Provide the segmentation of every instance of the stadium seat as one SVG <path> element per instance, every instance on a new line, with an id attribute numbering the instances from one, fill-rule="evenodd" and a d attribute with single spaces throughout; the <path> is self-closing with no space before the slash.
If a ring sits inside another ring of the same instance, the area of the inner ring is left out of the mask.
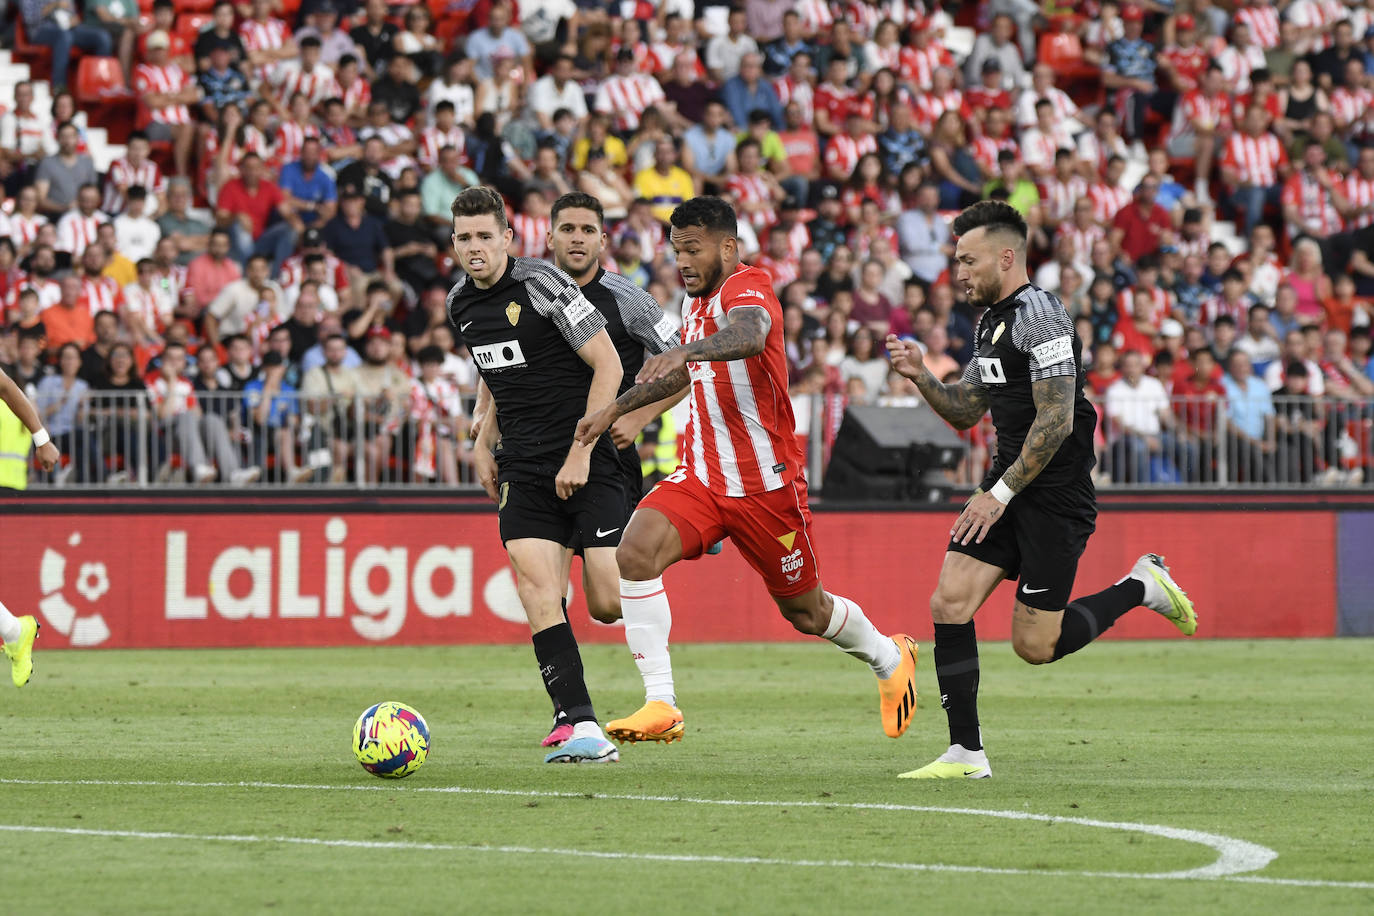
<path id="1" fill-rule="evenodd" d="M 79 104 L 103 105 L 113 101 L 133 102 L 133 94 L 127 86 L 122 69 L 116 57 L 85 57 L 79 62 L 73 89 L 76 100 Z"/>
<path id="2" fill-rule="evenodd" d="M 206 14 L 205 19 L 210 19 L 208 14 L 212 12 L 215 0 L 175 0 L 175 7 L 178 14 L 178 30 L 180 30 L 181 20 L 189 14 Z"/>
<path id="3" fill-rule="evenodd" d="M 51 51 L 47 46 L 32 44 L 27 39 L 27 28 L 22 15 L 17 15 L 15 19 L 14 54 L 17 60 L 29 63 L 33 77 L 45 79 L 50 76 L 51 64 Z"/>
<path id="4" fill-rule="evenodd" d="M 212 15 L 208 12 L 198 12 L 183 13 L 178 16 L 175 25 L 175 32 L 187 42 L 188 46 L 194 47 L 201 30 L 212 22 Z"/>

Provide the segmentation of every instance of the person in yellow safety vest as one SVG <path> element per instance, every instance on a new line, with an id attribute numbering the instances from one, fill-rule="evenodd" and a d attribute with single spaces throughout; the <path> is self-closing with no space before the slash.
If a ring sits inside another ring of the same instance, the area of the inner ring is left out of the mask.
<path id="1" fill-rule="evenodd" d="M 638 440 L 638 452 L 641 458 L 641 466 L 645 492 L 674 471 L 678 465 L 678 448 L 676 428 L 671 411 L 666 411 L 657 418 L 651 421 L 644 427 Z"/>
<path id="2" fill-rule="evenodd" d="M 8 409 L 0 418 L 0 484 L 10 486 L 9 478 L 17 473 L 17 488 L 22 488 L 27 483 L 27 464 L 28 444 L 14 434 L 16 419 L 27 430 L 19 430 L 19 435 L 30 435 L 36 450 L 37 460 L 46 472 L 52 470 L 60 458 L 60 452 L 52 442 L 50 434 L 42 425 L 38 412 L 23 392 L 4 371 L 0 369 L 0 400 Z M 0 602 L 0 648 L 11 663 L 13 683 L 19 688 L 27 684 L 32 672 L 32 648 L 38 632 L 38 623 L 32 615 L 16 617 Z"/>

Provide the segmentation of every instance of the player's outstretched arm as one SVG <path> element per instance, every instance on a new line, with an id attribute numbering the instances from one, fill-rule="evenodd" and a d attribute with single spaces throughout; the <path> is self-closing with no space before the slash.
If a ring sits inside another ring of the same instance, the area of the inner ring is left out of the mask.
<path id="1" fill-rule="evenodd" d="M 688 361 L 702 362 L 725 361 L 749 358 L 764 351 L 771 326 L 771 317 L 765 308 L 750 305 L 731 309 L 721 320 L 729 322 L 713 334 L 694 342 L 668 350 L 647 360 L 636 377 L 636 383 L 655 382 L 685 366 Z"/>
<path id="2" fill-rule="evenodd" d="M 893 367 L 900 374 L 915 382 L 923 397 L 935 412 L 957 429 L 967 429 L 977 424 L 986 412 L 989 404 L 986 389 L 965 377 L 955 384 L 947 385 L 939 381 L 925 366 L 921 349 L 916 343 L 900 339 L 894 335 L 889 335 L 886 340 Z"/>
<path id="3" fill-rule="evenodd" d="M 2 370 L 0 370 L 0 398 L 19 419 L 34 437 L 36 448 L 36 456 L 45 471 L 53 468 L 60 458 L 60 451 L 52 442 L 39 417 L 37 410 L 17 384 Z"/>
<path id="4" fill-rule="evenodd" d="M 1002 481 L 1015 493 L 1019 493 L 1044 470 L 1065 440 L 1072 433 L 1074 422 L 1075 376 L 1061 375 L 1033 381 L 1031 385 L 1036 414 L 1018 458 L 1002 476 Z"/>

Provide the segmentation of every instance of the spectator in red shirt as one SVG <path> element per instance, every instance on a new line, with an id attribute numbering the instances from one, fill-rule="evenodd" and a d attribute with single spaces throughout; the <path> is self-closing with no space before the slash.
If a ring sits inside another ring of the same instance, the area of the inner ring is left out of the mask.
<path id="1" fill-rule="evenodd" d="M 1133 204 L 1120 209 L 1113 218 L 1110 239 L 1114 247 L 1134 261 L 1173 242 L 1173 226 L 1167 211 L 1155 201 L 1160 185 L 1160 179 L 1152 174 L 1147 174 L 1136 188 Z"/>
<path id="2" fill-rule="evenodd" d="M 194 305 L 196 318 L 203 311 L 225 286 L 242 276 L 242 270 L 239 264 L 229 256 L 232 246 L 230 235 L 227 229 L 216 228 L 209 236 L 207 251 L 193 259 L 187 268 L 185 291 L 189 293 Z"/>
<path id="3" fill-rule="evenodd" d="M 294 251 L 298 233 L 304 231 L 304 225 L 279 187 L 266 178 L 266 168 L 260 156 L 248 152 L 240 162 L 240 177 L 228 181 L 220 191 L 216 209 L 216 224 L 229 230 L 232 244 L 232 256 L 242 264 L 255 255 L 263 255 L 272 259 L 271 275 L 278 275 L 283 261 Z M 274 215 L 281 220 L 269 225 Z"/>
<path id="4" fill-rule="evenodd" d="M 1173 393 L 1175 413 L 1179 421 L 1174 432 L 1181 440 L 1196 448 L 1197 464 L 1202 482 L 1215 482 L 1213 466 L 1217 405 L 1225 400 L 1226 391 L 1219 380 L 1220 371 L 1210 348 L 1200 347 L 1189 356 L 1190 374 L 1175 381 Z"/>

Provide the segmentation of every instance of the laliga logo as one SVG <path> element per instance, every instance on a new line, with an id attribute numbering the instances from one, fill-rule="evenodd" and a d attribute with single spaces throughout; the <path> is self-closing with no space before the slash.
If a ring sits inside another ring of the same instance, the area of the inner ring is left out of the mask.
<path id="1" fill-rule="evenodd" d="M 87 647 L 102 644 L 111 634 L 102 616 L 97 613 L 78 615 L 77 609 L 65 598 L 67 556 L 48 547 L 42 557 L 40 569 L 40 589 L 44 596 L 38 604 L 45 620 L 61 634 L 67 636 L 72 647 Z M 109 591 L 110 585 L 106 567 L 103 562 L 85 562 L 79 567 L 75 590 L 92 606 Z M 72 547 L 80 546 L 82 538 L 78 532 L 69 536 L 67 543 Z"/>

